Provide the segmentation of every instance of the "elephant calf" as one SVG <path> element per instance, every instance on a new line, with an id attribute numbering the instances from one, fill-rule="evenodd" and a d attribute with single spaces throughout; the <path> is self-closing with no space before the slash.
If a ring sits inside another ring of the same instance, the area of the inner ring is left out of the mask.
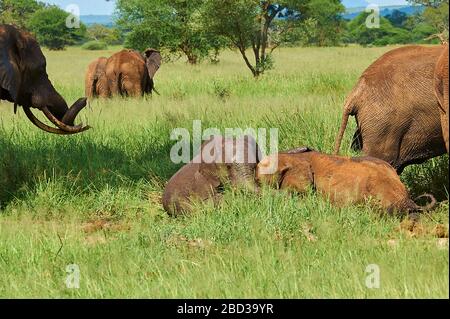
<path id="1" fill-rule="evenodd" d="M 250 136 L 247 135 L 241 138 L 227 138 L 220 136 L 215 136 L 202 144 L 200 152 L 193 160 L 184 166 L 169 180 L 164 192 L 162 200 L 164 209 L 172 216 L 183 214 L 191 211 L 193 201 L 204 201 L 210 199 L 217 201 L 221 197 L 220 192 L 224 185 L 241 186 L 253 191 L 258 189 L 255 179 L 255 170 L 260 157 L 260 150 L 255 140 Z"/>
<path id="2" fill-rule="evenodd" d="M 256 175 L 258 181 L 283 189 L 292 190 L 298 192 L 305 192 L 309 187 L 330 198 L 331 202 L 338 205 L 364 203 L 369 199 L 374 199 L 379 206 L 391 213 L 405 214 L 430 209 L 435 205 L 435 199 L 430 195 L 423 195 L 431 198 L 433 202 L 425 207 L 421 207 L 415 204 L 410 198 L 407 190 L 394 169 L 385 161 L 370 157 L 357 157 L 351 158 L 340 156 L 334 156 L 316 152 L 306 147 L 266 157 L 258 165 Z"/>

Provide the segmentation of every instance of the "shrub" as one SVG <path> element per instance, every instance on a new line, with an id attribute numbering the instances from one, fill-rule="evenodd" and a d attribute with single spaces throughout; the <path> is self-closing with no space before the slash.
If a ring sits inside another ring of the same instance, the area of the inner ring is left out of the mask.
<path id="1" fill-rule="evenodd" d="M 102 41 L 88 41 L 90 42 L 86 42 L 82 47 L 82 49 L 87 50 L 106 50 L 108 47 L 106 43 Z"/>
<path id="2" fill-rule="evenodd" d="M 86 28 L 84 24 L 80 24 L 80 28 L 70 28 L 66 26 L 66 20 L 70 14 L 55 6 L 49 6 L 38 10 L 32 15 L 29 21 L 29 29 L 35 34 L 38 41 L 41 45 L 53 50 L 63 50 L 68 45 L 76 44 L 82 40 L 86 31 Z"/>

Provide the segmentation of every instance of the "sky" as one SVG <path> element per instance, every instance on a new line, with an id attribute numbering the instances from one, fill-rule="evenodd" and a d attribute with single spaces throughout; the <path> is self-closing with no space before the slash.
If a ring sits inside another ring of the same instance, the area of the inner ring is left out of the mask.
<path id="1" fill-rule="evenodd" d="M 115 0 L 108 0 L 110 1 L 102 0 L 46 0 L 45 2 L 58 5 L 63 9 L 66 9 L 68 5 L 75 4 L 79 6 L 81 15 L 110 15 L 113 13 L 115 6 Z M 406 0 L 343 0 L 343 4 L 347 7 L 361 7 L 366 6 L 370 3 L 377 4 L 381 6 L 392 5 L 403 5 L 408 4 Z"/>
<path id="2" fill-rule="evenodd" d="M 113 13 L 115 6 L 115 0 L 105 1 L 107 0 L 44 0 L 44 2 L 51 4 L 55 4 L 59 6 L 63 9 L 66 9 L 69 5 L 73 5 L 73 4 L 77 5 L 80 9 L 80 15 L 110 15 Z"/>
<path id="3" fill-rule="evenodd" d="M 343 4 L 347 7 L 363 7 L 368 5 L 369 4 L 376 4 L 380 6 L 399 5 L 408 5 L 408 2 L 405 0 L 343 0 Z"/>

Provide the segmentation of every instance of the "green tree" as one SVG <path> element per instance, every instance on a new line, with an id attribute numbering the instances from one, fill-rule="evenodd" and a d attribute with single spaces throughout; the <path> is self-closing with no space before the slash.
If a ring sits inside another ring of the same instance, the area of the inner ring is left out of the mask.
<path id="1" fill-rule="evenodd" d="M 385 16 L 385 18 L 389 20 L 394 27 L 404 27 L 405 24 L 408 19 L 408 15 L 405 13 L 399 10 L 393 10 L 390 14 Z"/>
<path id="2" fill-rule="evenodd" d="M 366 21 L 370 13 L 363 12 L 347 24 L 347 33 L 345 41 L 349 43 L 357 43 L 363 45 L 375 45 L 379 46 L 391 44 L 403 44 L 412 42 L 411 34 L 405 29 L 394 27 L 389 20 L 383 17 L 380 17 L 380 26 L 375 28 L 367 28 Z"/>
<path id="3" fill-rule="evenodd" d="M 36 11 L 44 7 L 44 4 L 35 0 L 0 0 L 0 23 L 5 24 L 13 24 L 23 29 L 27 29 L 27 22 L 32 14 Z"/>
<path id="4" fill-rule="evenodd" d="M 122 35 L 119 29 L 115 28 L 108 28 L 103 25 L 99 24 L 94 24 L 89 26 L 87 30 L 87 34 L 86 35 L 89 40 L 103 42 L 109 45 L 116 45 L 122 43 Z"/>
<path id="5" fill-rule="evenodd" d="M 427 43 L 428 39 L 434 34 L 436 34 L 437 30 L 429 24 L 425 22 L 421 14 L 417 14 L 408 17 L 403 26 L 406 30 L 410 32 L 412 42 L 417 43 Z"/>
<path id="6" fill-rule="evenodd" d="M 29 21 L 29 28 L 35 35 L 40 44 L 47 47 L 52 50 L 63 50 L 68 45 L 74 44 L 80 41 L 84 38 L 86 31 L 86 27 L 80 22 L 80 28 L 71 28 L 66 26 L 66 21 L 70 14 L 55 6 L 48 6 L 37 11 L 32 15 Z"/>
<path id="7" fill-rule="evenodd" d="M 275 1 L 269 0 L 265 1 L 257 0 L 226 0 L 220 1 L 206 0 L 204 19 L 208 29 L 220 36 L 227 38 L 231 47 L 239 50 L 245 63 L 255 77 L 258 77 L 273 66 L 272 52 L 300 27 L 307 20 L 310 26 L 313 22 L 319 25 L 324 21 L 317 19 L 311 22 L 310 17 L 318 17 L 313 14 L 314 9 L 320 8 L 320 5 L 312 5 L 321 1 L 305 0 L 285 0 Z M 333 7 L 327 17 L 338 20 L 340 6 L 328 6 L 330 1 L 322 1 L 325 7 Z M 254 58 L 253 63 L 249 58 L 247 49 L 251 49 Z M 336 4 L 339 1 L 331 1 Z"/>
<path id="8" fill-rule="evenodd" d="M 117 7 L 118 25 L 127 33 L 125 44 L 128 47 L 142 51 L 148 47 L 152 47 L 165 50 L 172 56 L 186 56 L 189 63 L 193 64 L 197 63 L 206 57 L 217 52 L 223 45 L 223 40 L 215 36 L 207 30 L 202 22 L 201 10 L 205 0 L 117 0 Z"/>
<path id="9" fill-rule="evenodd" d="M 342 4 L 340 0 L 311 0 L 307 5 L 307 14 L 308 18 L 312 19 L 316 22 L 315 35 L 309 39 L 309 44 L 321 46 L 338 45 L 341 41 L 341 37 L 345 28 L 345 23 L 342 18 L 342 14 L 345 12 L 345 8 Z"/>
<path id="10" fill-rule="evenodd" d="M 427 39 L 438 38 L 443 42 L 448 42 L 449 36 L 449 0 L 409 0 L 411 3 L 424 5 L 426 8 L 420 17 L 425 23 L 427 23 L 437 31 L 431 36 Z"/>

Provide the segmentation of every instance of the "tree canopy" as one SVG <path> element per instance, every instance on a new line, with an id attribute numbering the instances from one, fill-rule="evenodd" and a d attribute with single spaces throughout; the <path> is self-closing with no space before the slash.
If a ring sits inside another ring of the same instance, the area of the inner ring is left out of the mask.
<path id="1" fill-rule="evenodd" d="M 33 0 L 0 0 L 0 23 L 7 24 L 13 24 L 23 29 L 27 29 L 27 23 L 33 13 L 45 6 L 44 3 Z"/>
<path id="2" fill-rule="evenodd" d="M 275 1 L 269 0 L 265 1 L 255 0 L 224 0 L 219 2 L 214 0 L 207 0 L 205 4 L 205 23 L 212 32 L 227 39 L 231 47 L 237 49 L 241 54 L 247 66 L 256 78 L 272 67 L 273 62 L 271 53 L 287 39 L 290 33 L 293 33 L 305 23 L 313 21 L 316 31 L 317 43 L 325 44 L 325 39 L 332 31 L 338 29 L 342 21 L 340 14 L 344 9 L 338 0 L 334 1 L 312 0 L 285 0 Z M 254 58 L 251 62 L 246 49 L 252 50 Z"/>
<path id="3" fill-rule="evenodd" d="M 191 64 L 195 64 L 212 53 L 215 52 L 223 46 L 223 41 L 215 35 L 211 34 L 202 22 L 202 18 L 201 11 L 204 4 L 205 0 L 117 0 L 117 8 L 118 24 L 127 34 L 125 45 L 138 50 L 143 50 L 150 46 L 167 51 L 170 55 L 175 56 L 185 55 Z"/>
<path id="4" fill-rule="evenodd" d="M 30 19 L 28 24 L 29 28 L 35 35 L 40 44 L 47 47 L 52 50 L 62 50 L 68 45 L 73 44 L 79 41 L 83 38 L 87 28 L 82 24 L 80 24 L 80 28 L 69 28 L 66 24 L 66 20 L 70 14 L 55 6 L 49 6 L 40 9 L 33 14 Z"/>
<path id="5" fill-rule="evenodd" d="M 439 38 L 441 42 L 448 42 L 449 38 L 449 0 L 408 0 L 412 3 L 419 4 L 425 6 L 426 8 L 422 15 L 418 18 L 429 25 L 435 29 L 436 33 L 429 37 L 431 38 L 435 37 Z"/>

